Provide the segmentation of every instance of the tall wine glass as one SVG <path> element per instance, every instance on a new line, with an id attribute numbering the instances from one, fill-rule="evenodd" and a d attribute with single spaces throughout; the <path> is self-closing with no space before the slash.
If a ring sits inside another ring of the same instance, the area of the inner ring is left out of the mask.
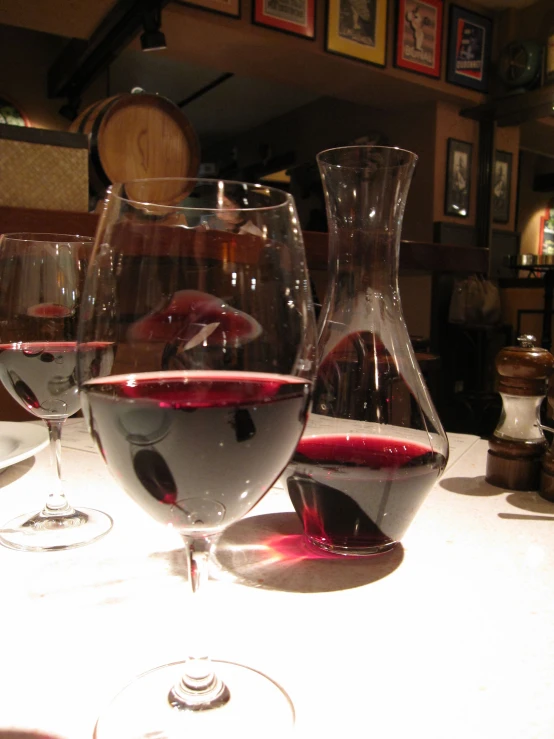
<path id="1" fill-rule="evenodd" d="M 0 380 L 11 396 L 31 414 L 45 421 L 49 433 L 52 462 L 56 469 L 56 483 L 52 484 L 42 511 L 21 514 L 4 525 L 0 533 L 0 542 L 13 549 L 40 551 L 57 550 L 78 547 L 98 539 L 110 530 L 113 520 L 106 514 L 90 508 L 75 510 L 63 493 L 61 462 L 61 434 L 64 421 L 81 408 L 76 376 L 76 336 L 81 296 L 87 265 L 92 249 L 92 238 L 73 235 L 24 233 L 4 234 L 0 240 Z M 95 368 L 110 364 L 113 353 L 112 345 L 90 345 L 86 360 Z"/>
<path id="2" fill-rule="evenodd" d="M 79 377 L 84 415 L 104 460 L 129 495 L 155 519 L 178 530 L 184 538 L 191 593 L 196 593 L 206 578 L 211 543 L 216 535 L 248 513 L 272 485 L 291 457 L 305 425 L 314 371 L 315 325 L 303 245 L 291 196 L 266 187 L 211 180 L 144 180 L 113 186 L 108 193 L 88 274 L 79 337 Z M 228 733 L 235 720 L 242 736 L 266 736 L 269 730 L 290 725 L 294 714 L 287 696 L 273 681 L 253 669 L 224 662 L 211 663 L 198 635 L 208 615 L 198 615 L 199 603 L 195 596 L 196 620 L 187 622 L 187 634 L 195 636 L 186 661 L 151 670 L 121 692 L 97 722 L 97 738 L 188 736 L 187 729 L 203 737 Z M 116 343 L 114 366 L 95 377 L 90 371 L 89 346 L 105 346 Z"/>

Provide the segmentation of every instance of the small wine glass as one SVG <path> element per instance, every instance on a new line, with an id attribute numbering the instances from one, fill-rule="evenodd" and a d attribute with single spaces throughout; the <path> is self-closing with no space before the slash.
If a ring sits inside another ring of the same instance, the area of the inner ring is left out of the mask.
<path id="1" fill-rule="evenodd" d="M 20 515 L 6 523 L 0 530 L 0 543 L 14 549 L 32 551 L 47 551 L 73 548 L 87 544 L 105 535 L 112 528 L 112 519 L 105 513 L 90 508 L 74 509 L 65 497 L 62 484 L 61 453 L 61 435 L 64 421 L 81 408 L 76 375 L 76 337 L 82 288 L 93 243 L 91 238 L 74 235 L 27 233 L 9 233 L 0 238 L 0 381 L 11 396 L 32 415 L 44 420 L 48 428 L 52 463 L 56 470 L 57 480 L 51 487 L 44 507 L 39 511 Z M 113 357 L 113 347 L 106 345 L 90 347 L 87 361 L 100 372 L 100 363 L 109 364 Z"/>
<path id="2" fill-rule="evenodd" d="M 108 192 L 87 279 L 79 333 L 78 362 L 83 411 L 91 433 L 108 467 L 130 496 L 156 520 L 179 531 L 183 535 L 191 593 L 196 593 L 207 576 L 210 547 L 215 536 L 248 513 L 270 488 L 290 460 L 306 422 L 315 367 L 315 322 L 301 235 L 291 195 L 271 188 L 221 180 L 141 180 L 112 186 Z M 198 646 L 185 661 L 153 669 L 122 690 L 96 724 L 96 739 L 183 736 L 190 730 L 202 737 L 220 735 L 235 726 L 242 736 L 265 736 L 293 724 L 294 711 L 287 695 L 276 683 L 256 670 L 222 661 L 211 663 L 199 637 L 209 614 L 198 614 L 200 603 L 195 597 L 196 618 L 186 626 Z M 90 373 L 89 346 L 105 345 L 116 342 L 114 366 L 95 376 Z"/>

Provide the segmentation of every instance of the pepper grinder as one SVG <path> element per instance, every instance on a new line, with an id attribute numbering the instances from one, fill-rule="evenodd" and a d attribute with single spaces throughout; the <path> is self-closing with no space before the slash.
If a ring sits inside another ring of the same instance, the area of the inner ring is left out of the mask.
<path id="1" fill-rule="evenodd" d="M 540 485 L 541 461 L 548 444 L 541 427 L 540 408 L 547 391 L 548 379 L 554 368 L 554 357 L 546 349 L 535 346 L 535 336 L 525 335 L 517 338 L 519 346 L 503 348 L 498 354 L 495 360 L 499 391 L 503 406 L 498 425 L 489 441 L 489 449 L 487 458 L 486 481 L 494 485 L 512 490 L 538 490 Z"/>

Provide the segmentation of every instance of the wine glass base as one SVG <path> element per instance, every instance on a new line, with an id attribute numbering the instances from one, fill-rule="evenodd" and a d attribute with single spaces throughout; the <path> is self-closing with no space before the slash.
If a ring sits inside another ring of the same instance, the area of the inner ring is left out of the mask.
<path id="1" fill-rule="evenodd" d="M 399 541 L 391 541 L 379 545 L 363 547 L 349 546 L 342 546 L 330 544 L 308 535 L 306 535 L 306 540 L 309 546 L 321 551 L 322 550 L 327 553 L 346 557 L 350 556 L 355 557 L 362 557 L 383 554 L 392 550 L 398 545 Z"/>
<path id="2" fill-rule="evenodd" d="M 9 548 L 26 551 L 56 551 L 80 547 L 96 541 L 109 532 L 113 524 L 111 517 L 103 512 L 88 508 L 80 508 L 71 516 L 59 516 L 45 517 L 38 513 L 29 513 L 21 515 L 7 522 L 0 530 L 0 544 Z"/>
<path id="3" fill-rule="evenodd" d="M 184 662 L 173 663 L 159 667 L 142 674 L 119 693 L 98 720 L 94 734 L 95 739 L 186 739 L 196 737 L 220 739 L 225 736 L 239 736 L 243 739 L 257 739 L 271 737 L 282 739 L 293 729 L 295 716 L 291 699 L 278 684 L 256 670 L 230 662 L 214 661 L 213 665 L 217 674 L 229 688 L 231 698 L 225 705 L 200 711 L 175 708 L 170 705 L 168 698 L 171 687 L 179 681 L 184 670 Z"/>

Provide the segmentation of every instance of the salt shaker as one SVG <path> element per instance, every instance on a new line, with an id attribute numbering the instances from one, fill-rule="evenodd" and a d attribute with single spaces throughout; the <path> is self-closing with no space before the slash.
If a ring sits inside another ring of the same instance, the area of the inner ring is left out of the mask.
<path id="1" fill-rule="evenodd" d="M 519 346 L 503 348 L 496 357 L 495 364 L 498 380 L 498 389 L 502 399 L 503 407 L 498 425 L 489 441 L 489 449 L 487 458 L 486 481 L 494 485 L 512 490 L 538 490 L 541 476 L 541 462 L 548 446 L 540 421 L 540 408 L 546 394 L 548 380 L 554 368 L 554 358 L 550 352 L 543 348 L 535 346 L 536 337 L 525 335 L 517 338 Z"/>

